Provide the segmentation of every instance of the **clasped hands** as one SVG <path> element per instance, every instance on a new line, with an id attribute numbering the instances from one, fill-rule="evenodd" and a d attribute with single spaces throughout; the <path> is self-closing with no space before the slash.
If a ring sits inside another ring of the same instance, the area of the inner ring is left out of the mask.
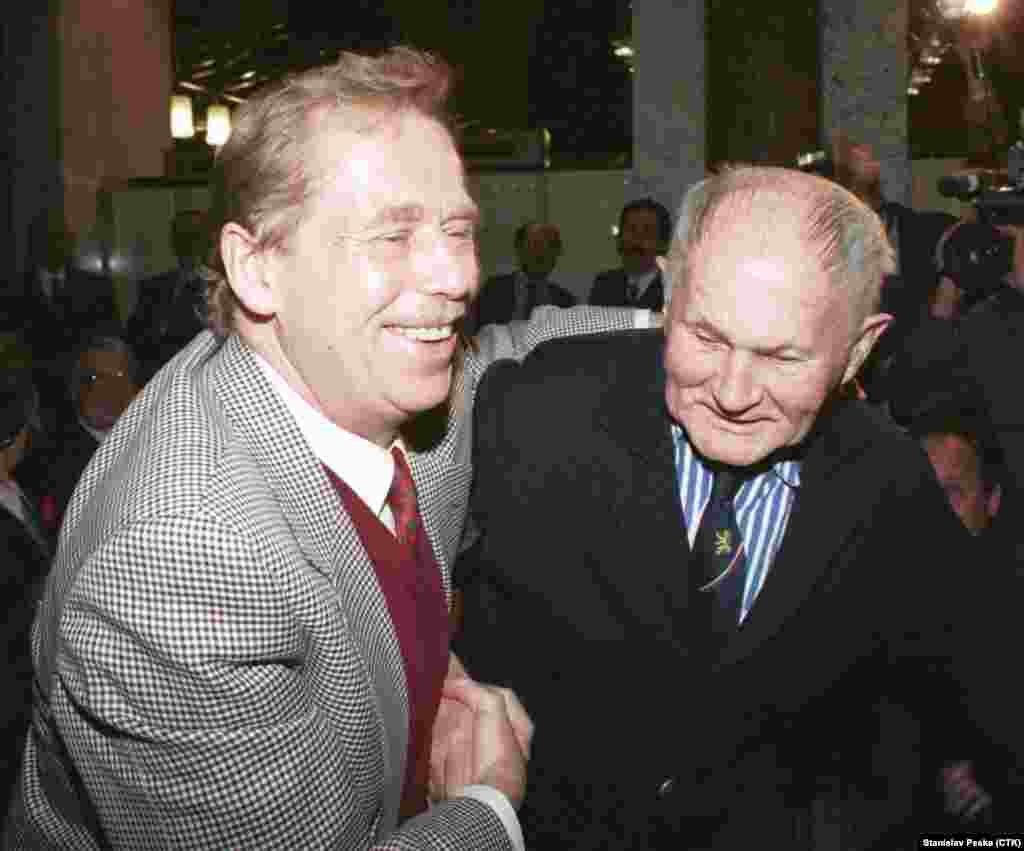
<path id="1" fill-rule="evenodd" d="M 508 689 L 478 683 L 467 674 L 456 656 L 452 654 L 433 731 L 430 762 L 429 794 L 433 801 L 453 797 L 464 786 L 479 784 L 490 786 L 502 792 L 517 809 L 522 802 L 526 786 L 526 770 L 534 726 L 517 696 Z"/>

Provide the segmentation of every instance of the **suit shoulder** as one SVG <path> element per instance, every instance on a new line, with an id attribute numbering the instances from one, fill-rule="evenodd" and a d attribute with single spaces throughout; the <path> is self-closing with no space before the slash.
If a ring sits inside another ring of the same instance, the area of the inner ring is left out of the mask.
<path id="1" fill-rule="evenodd" d="M 575 306 L 578 300 L 575 295 L 566 288 L 556 283 L 549 282 L 553 302 L 558 306 L 567 307 Z"/>
<path id="2" fill-rule="evenodd" d="M 489 288 L 496 285 L 499 286 L 512 280 L 516 277 L 514 273 L 505 273 L 488 276 L 481 285 L 481 295 Z"/>
<path id="3" fill-rule="evenodd" d="M 522 362 L 502 361 L 490 368 L 488 374 L 497 371 L 502 373 L 501 382 L 534 389 L 538 392 L 549 392 L 555 385 L 568 381 L 580 387 L 580 382 L 591 381 L 601 386 L 609 386 L 620 380 L 648 374 L 652 364 L 658 362 L 664 339 L 660 329 L 630 329 L 554 339 L 543 343 L 526 356 Z"/>
<path id="4" fill-rule="evenodd" d="M 867 466 L 881 474 L 883 470 L 892 477 L 899 477 L 914 469 L 915 473 L 928 468 L 922 452 L 913 438 L 879 408 L 862 402 L 841 403 L 841 407 L 834 419 L 835 429 L 843 447 L 842 454 L 865 453 Z"/>

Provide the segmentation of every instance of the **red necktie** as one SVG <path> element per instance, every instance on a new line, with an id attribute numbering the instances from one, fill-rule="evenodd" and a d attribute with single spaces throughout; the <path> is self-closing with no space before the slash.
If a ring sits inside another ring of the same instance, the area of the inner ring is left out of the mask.
<path id="1" fill-rule="evenodd" d="M 414 482 L 404 454 L 396 447 L 392 447 L 391 453 L 395 464 L 394 477 L 387 497 L 387 501 L 394 515 L 396 537 L 401 544 L 410 544 L 415 541 L 417 530 L 417 500 Z"/>

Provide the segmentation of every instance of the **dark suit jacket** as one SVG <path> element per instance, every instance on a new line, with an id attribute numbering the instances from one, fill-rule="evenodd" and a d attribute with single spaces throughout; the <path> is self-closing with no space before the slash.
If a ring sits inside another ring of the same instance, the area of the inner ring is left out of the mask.
<path id="1" fill-rule="evenodd" d="M 192 275 L 182 284 L 182 270 L 176 269 L 143 280 L 138 283 L 138 300 L 134 311 L 126 326 L 126 337 L 135 348 L 147 378 L 155 372 L 204 328 L 205 286 L 197 276 Z"/>
<path id="2" fill-rule="evenodd" d="M 992 532 L 1015 554 L 1018 565 L 1024 557 L 1024 538 L 1019 534 L 1024 518 L 1024 395 L 1020 391 L 1020 363 L 1024 353 L 1024 293 L 1004 286 L 992 298 L 977 306 L 959 322 L 932 321 L 921 323 L 907 338 L 901 350 L 893 360 L 885 385 L 886 396 L 891 399 L 893 414 L 907 423 L 930 408 L 952 405 L 967 409 L 976 409 L 990 422 L 1008 474 L 1004 478 L 1002 504 Z"/>
<path id="3" fill-rule="evenodd" d="M 620 268 L 601 272 L 595 278 L 588 303 L 597 306 L 608 306 L 619 307 L 632 306 L 654 310 L 661 310 L 664 305 L 664 289 L 661 272 L 658 273 L 635 305 L 629 301 L 627 287 L 628 279 L 624 270 Z"/>
<path id="4" fill-rule="evenodd" d="M 477 403 L 475 517 L 482 534 L 478 560 L 460 575 L 465 594 L 463 628 L 457 648 L 473 676 L 514 687 L 536 723 L 529 790 L 522 814 L 529 848 L 631 848 L 664 847 L 706 847 L 727 820 L 760 819 L 742 803 L 805 790 L 883 688 L 902 693 L 897 665 L 949 659 L 947 629 L 956 619 L 956 604 L 967 605 L 955 557 L 970 540 L 947 505 L 922 451 L 865 405 L 848 402 L 823 419 L 802 464 L 802 484 L 781 549 L 748 619 L 722 654 L 708 665 L 690 608 L 696 583 L 680 507 L 669 422 L 663 407 L 662 342 L 658 332 L 637 332 L 545 345 L 520 365 L 494 365 L 482 383 Z M 956 701 L 957 689 L 942 678 L 945 691 L 920 694 L 932 713 Z M 784 847 L 787 838 L 764 829 L 765 847 Z M 878 684 L 878 692 L 843 689 L 844 682 Z M 1007 740 L 1017 734 L 1011 718 L 998 719 Z"/>
<path id="5" fill-rule="evenodd" d="M 0 550 L 3 568 L 0 578 L 2 584 L 5 613 L 3 620 L 3 637 L 6 650 L 0 718 L 0 730 L 3 736 L 0 754 L 0 795 L 8 801 L 20 764 L 25 734 L 31 714 L 32 668 L 30 649 L 30 633 L 36 602 L 49 566 L 49 553 L 43 550 L 20 520 L 4 508 L 0 506 Z"/>
<path id="6" fill-rule="evenodd" d="M 476 305 L 476 328 L 493 323 L 506 323 L 516 318 L 515 313 L 515 284 L 518 276 L 517 272 L 489 277 L 482 287 Z M 543 290 L 528 307 L 527 316 L 535 306 L 552 305 L 562 308 L 574 307 L 578 301 L 569 291 L 552 282 L 547 281 Z"/>
<path id="7" fill-rule="evenodd" d="M 882 294 L 882 309 L 894 315 L 903 324 L 914 321 L 926 304 L 938 280 L 935 252 L 938 242 L 945 230 L 957 221 L 952 215 L 939 211 L 917 211 L 896 202 L 887 201 L 882 204 L 879 212 L 897 249 L 899 261 L 899 275 L 887 282 Z"/>
<path id="8" fill-rule="evenodd" d="M 67 423 L 58 434 L 50 450 L 39 453 L 40 473 L 45 483 L 45 493 L 54 498 L 54 508 L 58 518 L 62 517 L 73 492 L 86 466 L 100 444 L 92 435 L 83 428 L 77 419 Z"/>

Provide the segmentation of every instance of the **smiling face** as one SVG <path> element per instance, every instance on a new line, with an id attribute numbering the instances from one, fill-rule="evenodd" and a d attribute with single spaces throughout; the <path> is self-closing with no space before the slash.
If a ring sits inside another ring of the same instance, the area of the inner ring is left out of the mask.
<path id="1" fill-rule="evenodd" d="M 454 327 L 479 285 L 475 237 L 477 210 L 466 191 L 462 166 L 448 132 L 437 122 L 409 109 L 379 118 L 374 126 L 360 133 L 345 127 L 338 116 L 326 116 L 315 133 L 309 167 L 317 188 L 298 227 L 279 248 L 258 253 L 256 264 L 243 264 L 242 286 L 235 289 L 243 303 L 256 314 L 272 315 L 269 330 L 256 328 L 255 344 L 299 393 L 339 426 L 385 446 L 406 419 L 441 403 L 448 397 L 457 342 Z"/>
<path id="2" fill-rule="evenodd" d="M 666 331 L 666 404 L 671 415 L 685 430 L 694 449 L 710 460 L 741 467 L 758 463 L 777 450 L 799 444 L 806 437 L 825 402 L 840 383 L 851 378 L 867 350 L 852 350 L 863 326 L 855 321 L 846 297 L 830 283 L 813 251 L 801 241 L 802 227 L 796 213 L 749 212 L 735 201 L 727 201 L 690 257 L 689 277 L 673 294 Z"/>

